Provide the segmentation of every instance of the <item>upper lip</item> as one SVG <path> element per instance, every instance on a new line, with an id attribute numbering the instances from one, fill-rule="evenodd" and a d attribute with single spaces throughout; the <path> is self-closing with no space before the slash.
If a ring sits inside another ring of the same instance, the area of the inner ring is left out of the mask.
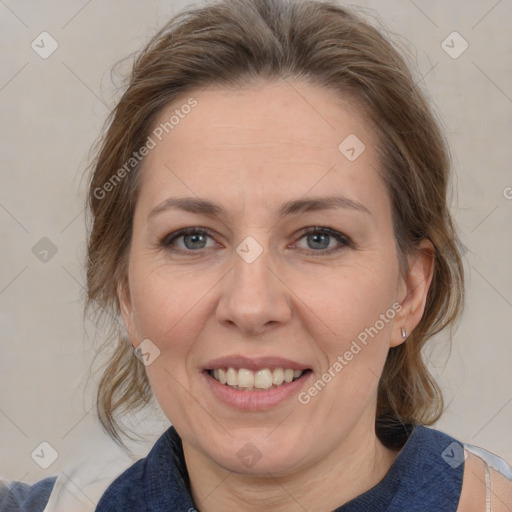
<path id="1" fill-rule="evenodd" d="M 310 369 L 308 365 L 303 363 L 284 358 L 277 356 L 255 357 L 250 358 L 240 355 L 234 355 L 217 358 L 208 362 L 204 366 L 204 370 L 211 370 L 221 368 L 227 368 L 231 367 L 240 369 L 243 368 L 255 371 L 266 368 L 273 369 L 278 368 L 300 370 L 305 370 Z"/>

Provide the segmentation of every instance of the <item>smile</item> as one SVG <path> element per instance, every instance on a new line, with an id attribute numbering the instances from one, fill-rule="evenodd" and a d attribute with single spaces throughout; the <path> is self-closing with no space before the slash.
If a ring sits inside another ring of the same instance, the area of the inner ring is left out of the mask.
<path id="1" fill-rule="evenodd" d="M 279 387 L 286 383 L 290 383 L 298 379 L 305 373 L 311 370 L 296 370 L 288 368 L 277 367 L 273 369 L 267 368 L 263 368 L 255 371 L 250 369 L 244 368 L 224 367 L 226 368 L 217 368 L 208 370 L 209 375 L 217 381 L 238 391 L 258 391 L 274 389 Z"/>

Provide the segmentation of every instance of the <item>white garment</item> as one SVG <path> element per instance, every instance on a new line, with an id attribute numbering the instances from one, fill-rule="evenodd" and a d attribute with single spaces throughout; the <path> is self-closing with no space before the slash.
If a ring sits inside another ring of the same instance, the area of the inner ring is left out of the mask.
<path id="1" fill-rule="evenodd" d="M 122 472 L 132 465 L 135 461 L 126 455 L 105 462 L 99 472 L 97 463 L 92 464 L 86 461 L 82 463 L 61 471 L 59 473 L 50 497 L 44 512 L 93 512 L 105 490 Z"/>
<path id="2" fill-rule="evenodd" d="M 57 477 L 50 496 L 43 512 L 93 512 L 99 500 L 109 485 L 125 470 L 148 452 L 150 448 L 141 444 L 137 455 L 130 455 L 108 440 L 104 444 L 96 439 L 96 445 L 91 442 L 89 447 L 86 442 L 79 450 L 82 455 L 78 456 L 73 462 L 56 473 L 48 473 L 49 477 Z M 17 512 L 16 508 L 8 507 L 4 503 L 6 497 L 9 492 L 9 487 L 17 482 L 12 482 L 0 476 L 0 512 L 7 510 L 11 512 Z"/>
<path id="3" fill-rule="evenodd" d="M 482 448 L 465 443 L 464 448 L 484 461 L 485 465 L 484 474 L 485 478 L 486 494 L 485 500 L 486 504 L 485 512 L 492 512 L 491 499 L 492 490 L 491 485 L 490 469 L 493 469 L 512 482 L 512 467 L 502 458 Z M 512 503 L 510 503 L 510 504 L 512 508 Z"/>

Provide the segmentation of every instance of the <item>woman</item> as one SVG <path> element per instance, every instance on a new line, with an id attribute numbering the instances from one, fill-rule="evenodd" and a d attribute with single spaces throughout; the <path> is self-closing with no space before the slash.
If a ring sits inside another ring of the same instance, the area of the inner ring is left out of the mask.
<path id="1" fill-rule="evenodd" d="M 122 315 L 125 331 L 103 376 L 98 394 L 98 409 L 103 426 L 118 442 L 123 438 L 116 414 L 143 406 L 154 396 L 173 426 L 161 436 L 149 454 L 109 484 L 95 509 L 101 512 L 118 510 L 143 511 L 307 510 L 322 511 L 504 511 L 512 509 L 512 471 L 503 460 L 427 427 L 439 418 L 443 406 L 441 394 L 423 362 L 421 349 L 431 336 L 456 322 L 463 307 L 463 267 L 446 199 L 449 176 L 449 155 L 437 122 L 403 60 L 380 33 L 342 7 L 318 1 L 224 0 L 176 17 L 157 34 L 136 61 L 129 86 L 113 112 L 91 176 L 89 202 L 92 221 L 88 249 L 88 304 Z"/>

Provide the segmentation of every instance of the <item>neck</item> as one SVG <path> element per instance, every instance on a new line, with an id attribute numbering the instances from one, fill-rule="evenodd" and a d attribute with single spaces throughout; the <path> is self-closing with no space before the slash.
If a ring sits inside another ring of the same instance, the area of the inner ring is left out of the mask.
<path id="1" fill-rule="evenodd" d="M 238 474 L 222 468 L 204 454 L 183 443 L 184 452 L 191 483 L 192 497 L 202 512 L 223 512 L 228 508 L 253 512 L 272 510 L 279 512 L 288 512 L 300 510 L 332 511 L 375 486 L 386 474 L 398 453 L 384 447 L 375 435 L 374 428 L 369 428 L 363 436 L 354 431 L 335 449 L 328 456 L 305 468 L 283 476 Z"/>

